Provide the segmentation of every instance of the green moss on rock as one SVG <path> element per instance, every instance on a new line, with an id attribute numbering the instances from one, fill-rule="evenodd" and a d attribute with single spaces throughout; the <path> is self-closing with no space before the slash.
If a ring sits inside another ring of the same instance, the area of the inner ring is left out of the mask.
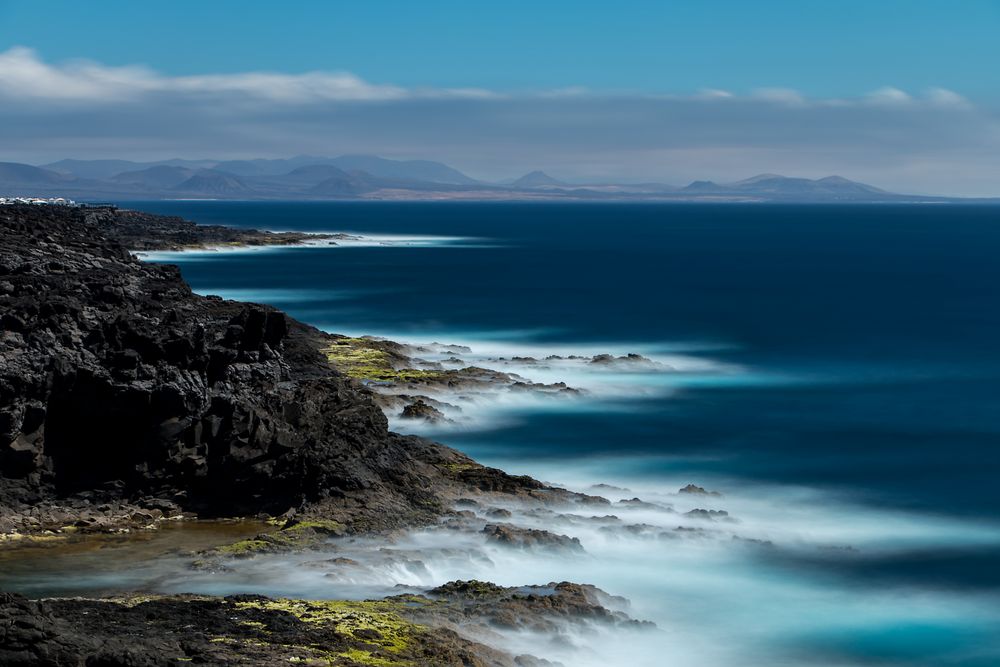
<path id="1" fill-rule="evenodd" d="M 330 535 L 343 535 L 346 531 L 346 526 L 338 521 L 319 519 L 308 519 L 292 523 L 286 523 L 281 532 L 288 534 L 299 534 L 305 531 L 312 531 L 318 533 Z"/>
<path id="2" fill-rule="evenodd" d="M 397 367 L 401 359 L 399 354 L 394 355 L 381 347 L 384 343 L 376 340 L 363 338 L 341 338 L 322 350 L 332 365 L 346 375 L 355 379 L 382 382 L 402 383 L 411 382 L 426 382 L 442 380 L 447 376 L 445 371 L 429 370 Z"/>
<path id="3" fill-rule="evenodd" d="M 298 521 L 292 520 L 273 525 L 280 525 L 280 529 L 272 532 L 267 532 L 207 551 L 206 556 L 226 556 L 240 558 L 249 558 L 260 554 L 308 548 L 319 545 L 331 537 L 347 534 L 347 526 L 337 521 L 319 518 L 309 518 Z M 207 561 L 201 561 L 203 565 Z"/>
<path id="4" fill-rule="evenodd" d="M 427 628 L 402 619 L 397 612 L 402 605 L 393 601 L 311 601 L 280 599 L 276 600 L 264 599 L 236 603 L 236 609 L 286 612 L 305 623 L 321 626 L 357 641 L 358 645 L 326 655 L 331 664 L 339 664 L 339 659 L 344 659 L 363 665 L 371 665 L 377 667 L 407 667 L 416 663 L 402 655 L 427 632 Z"/>

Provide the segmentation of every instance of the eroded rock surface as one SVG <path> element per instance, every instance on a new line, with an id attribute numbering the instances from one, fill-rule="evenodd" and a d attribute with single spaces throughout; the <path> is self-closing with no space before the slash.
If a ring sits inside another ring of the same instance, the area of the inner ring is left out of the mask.
<path id="1" fill-rule="evenodd" d="M 273 599 L 252 594 L 221 598 L 189 596 L 156 596 L 97 599 L 54 599 L 35 602 L 17 595 L 0 593 L 0 664 L 22 667 L 96 665 L 110 667 L 175 665 L 179 663 L 276 665 L 281 664 L 413 666 L 509 667 L 553 664 L 529 655 L 516 656 L 467 638 L 478 635 L 503 645 L 505 633 L 526 631 L 554 635 L 571 628 L 598 625 L 636 630 L 650 628 L 651 624 L 634 621 L 622 610 L 627 603 L 592 586 L 560 582 L 542 586 L 502 587 L 479 581 L 455 581 L 420 594 L 408 594 L 370 601 L 310 601 Z"/>
<path id="2" fill-rule="evenodd" d="M 289 245 L 317 239 L 331 240 L 342 235 L 320 234 L 309 234 L 298 232 L 271 232 L 214 225 L 199 225 L 179 217 L 156 215 L 134 210 L 88 209 L 83 213 L 84 219 L 89 225 L 101 228 L 104 233 L 116 239 L 130 249 L 146 251 L 161 250 L 178 250 L 208 246 L 232 246 Z"/>
<path id="3" fill-rule="evenodd" d="M 104 667 L 155 667 L 191 663 L 215 665 L 392 665 L 397 667 L 428 665 L 482 667 L 514 667 L 514 658 L 465 639 L 448 629 L 434 629 L 405 620 L 396 611 L 398 604 L 374 602 L 298 602 L 247 595 L 222 598 L 169 597 L 146 599 L 125 598 L 102 600 L 63 599 L 32 601 L 11 594 L 0 595 L 0 664 L 15 667 L 100 665 Z"/>
<path id="4" fill-rule="evenodd" d="M 541 484 L 481 467 L 455 451 L 422 439 L 394 434 L 366 388 L 333 370 L 321 351 L 332 338 L 272 308 L 194 295 L 175 266 L 147 264 L 135 259 L 121 240 L 145 247 L 198 241 L 202 227 L 145 214 L 46 207 L 5 207 L 0 216 L 0 506 L 15 529 L 31 529 L 26 511 L 57 500 L 69 511 L 64 520 L 74 524 L 74 512 L 101 524 L 103 519 L 84 509 L 156 497 L 178 511 L 194 511 L 204 516 L 270 514 L 314 508 L 369 529 L 429 520 L 440 512 L 440 499 L 451 487 L 466 486 L 512 493 L 540 491 Z M 205 240 L 214 241 L 220 232 L 210 227 Z"/>

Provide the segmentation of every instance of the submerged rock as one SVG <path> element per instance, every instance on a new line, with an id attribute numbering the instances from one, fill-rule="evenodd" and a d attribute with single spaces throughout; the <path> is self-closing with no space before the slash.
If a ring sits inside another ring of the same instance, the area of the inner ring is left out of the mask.
<path id="1" fill-rule="evenodd" d="M 693 484 L 689 484 L 678 490 L 678 494 L 699 495 L 705 496 L 722 497 L 721 493 L 713 491 L 708 491 L 702 487 Z"/>
<path id="2" fill-rule="evenodd" d="M 618 504 L 628 507 L 640 509 L 647 509 L 665 512 L 673 512 L 674 510 L 667 506 L 644 501 L 637 497 L 629 499 L 623 499 L 618 502 Z"/>
<path id="3" fill-rule="evenodd" d="M 685 516 L 698 519 L 709 520 L 718 520 L 735 521 L 730 516 L 728 512 L 723 510 L 714 510 L 699 508 L 697 508 L 685 513 Z"/>
<path id="4" fill-rule="evenodd" d="M 640 354 L 630 353 L 624 356 L 615 357 L 610 354 L 605 353 L 593 356 L 590 361 L 591 364 L 601 365 L 624 364 L 649 365 L 653 365 L 656 363 Z"/>

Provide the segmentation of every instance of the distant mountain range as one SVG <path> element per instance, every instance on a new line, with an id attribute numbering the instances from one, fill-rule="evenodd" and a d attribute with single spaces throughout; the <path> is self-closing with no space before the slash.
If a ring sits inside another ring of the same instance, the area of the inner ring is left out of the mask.
<path id="1" fill-rule="evenodd" d="M 516 179 L 510 183 L 510 187 L 515 189 L 552 188 L 564 188 L 571 187 L 569 184 L 558 180 L 541 171 L 533 171 L 523 176 Z"/>
<path id="2" fill-rule="evenodd" d="M 684 186 L 650 183 L 632 184 L 610 183 L 571 184 L 536 170 L 508 182 L 492 183 L 477 180 L 441 162 L 421 160 L 400 161 L 369 155 L 346 155 L 335 157 L 298 156 L 287 159 L 257 159 L 221 161 L 176 159 L 146 163 L 121 160 L 63 160 L 40 166 L 0 161 L 0 196 L 64 196 L 84 201 L 200 198 L 204 199 L 275 200 L 393 199 L 398 200 L 620 200 L 738 202 L 742 201 L 837 202 L 950 201 L 946 198 L 896 194 L 834 175 L 816 180 L 765 174 L 732 183 L 696 181 Z"/>

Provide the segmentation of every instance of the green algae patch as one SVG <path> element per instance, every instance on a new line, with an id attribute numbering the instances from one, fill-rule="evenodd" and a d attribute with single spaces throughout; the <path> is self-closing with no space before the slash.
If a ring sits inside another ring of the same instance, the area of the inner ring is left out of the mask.
<path id="1" fill-rule="evenodd" d="M 441 467 L 451 473 L 460 473 L 469 470 L 482 468 L 483 466 L 473 463 L 453 463 L 441 465 Z"/>
<path id="2" fill-rule="evenodd" d="M 413 382 L 432 382 L 447 379 L 447 371 L 407 368 L 400 368 L 404 359 L 400 354 L 391 352 L 386 347 L 390 343 L 366 338 L 340 338 L 322 350 L 331 364 L 344 374 L 355 379 L 378 382 L 402 383 Z"/>
<path id="3" fill-rule="evenodd" d="M 276 550 L 276 547 L 285 546 L 286 542 L 282 540 L 257 538 L 252 538 L 217 547 L 214 551 L 221 554 L 239 557 L 250 557 L 260 553 L 270 552 Z M 291 542 L 287 541 L 287 546 L 291 546 Z"/>
<path id="4" fill-rule="evenodd" d="M 287 522 L 282 528 L 283 533 L 297 534 L 306 531 L 311 531 L 323 534 L 339 536 L 345 534 L 346 530 L 346 526 L 338 521 L 318 519 L 307 519 L 289 524 Z"/>
<path id="5" fill-rule="evenodd" d="M 219 555 L 240 558 L 249 558 L 264 553 L 272 553 L 312 547 L 320 544 L 329 538 L 346 534 L 347 528 L 344 524 L 334 520 L 318 519 L 305 519 L 300 521 L 291 520 L 283 522 L 280 529 L 272 532 L 262 533 L 250 538 L 214 548 L 205 554 L 210 555 Z"/>
<path id="6" fill-rule="evenodd" d="M 405 368 L 403 369 L 393 370 L 378 377 L 371 378 L 376 380 L 396 382 L 432 382 L 441 381 L 447 379 L 449 372 L 445 371 Z"/>
<path id="7" fill-rule="evenodd" d="M 375 345 L 374 341 L 360 338 L 346 338 L 340 339 L 322 350 L 332 364 L 348 376 L 362 379 L 374 374 L 385 374 L 393 371 L 389 354 Z"/>
<path id="8" fill-rule="evenodd" d="M 359 664 L 380 667 L 407 667 L 415 664 L 402 654 L 413 648 L 414 642 L 427 632 L 427 628 L 402 619 L 397 613 L 401 603 L 390 601 L 310 601 L 283 599 L 274 600 L 264 599 L 238 602 L 234 606 L 241 611 L 251 610 L 289 613 L 303 623 L 322 627 L 354 640 L 358 645 L 331 653 L 325 656 L 333 664 L 338 664 L 338 659 L 345 659 Z"/>
<path id="9" fill-rule="evenodd" d="M 28 544 L 41 545 L 59 542 L 67 540 L 70 536 L 69 534 L 54 533 L 50 531 L 45 531 L 40 533 L 19 533 L 19 532 L 0 534 L 0 544 Z"/>

